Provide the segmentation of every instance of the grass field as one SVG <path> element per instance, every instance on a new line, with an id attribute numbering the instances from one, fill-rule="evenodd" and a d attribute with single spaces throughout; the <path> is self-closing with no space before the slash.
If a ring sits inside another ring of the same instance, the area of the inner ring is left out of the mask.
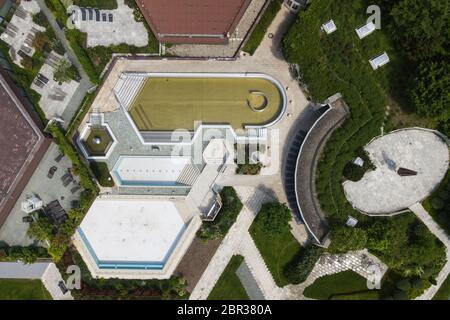
<path id="1" fill-rule="evenodd" d="M 284 275 L 284 269 L 301 250 L 301 246 L 291 233 L 290 231 L 285 233 L 268 237 L 266 232 L 260 224 L 257 216 L 250 229 L 251 235 L 267 266 L 278 286 L 282 287 L 290 283 L 288 279 Z"/>
<path id="2" fill-rule="evenodd" d="M 236 271 L 244 260 L 243 256 L 233 256 L 210 294 L 207 300 L 249 300 L 249 298 L 237 275 L 236 276 Z"/>
<path id="3" fill-rule="evenodd" d="M 279 115 L 282 105 L 282 97 L 276 85 L 269 80 L 258 78 L 199 78 L 156 77 L 148 80 L 139 94 L 130 110 L 130 114 L 140 131 L 171 131 L 178 129 L 194 130 L 194 122 L 199 121 L 212 124 L 229 124 L 236 129 L 242 128 L 246 125 L 260 125 L 268 123 L 273 120 Z M 252 91 L 263 93 L 267 100 L 267 106 L 258 112 L 251 109 L 248 104 Z"/>
<path id="4" fill-rule="evenodd" d="M 6 279 L 0 279 L 0 300 L 52 300 L 51 296 L 45 288 L 40 280 L 28 280 Z"/>
<path id="5" fill-rule="evenodd" d="M 450 300 L 450 275 L 449 275 L 444 282 L 438 291 L 433 298 L 433 300 Z"/>
<path id="6" fill-rule="evenodd" d="M 369 290 L 367 286 L 367 280 L 359 275 L 352 271 L 346 271 L 336 274 L 322 277 L 318 279 L 311 285 L 305 289 L 304 294 L 306 297 L 319 300 L 379 300 L 379 291 L 375 290 Z"/>

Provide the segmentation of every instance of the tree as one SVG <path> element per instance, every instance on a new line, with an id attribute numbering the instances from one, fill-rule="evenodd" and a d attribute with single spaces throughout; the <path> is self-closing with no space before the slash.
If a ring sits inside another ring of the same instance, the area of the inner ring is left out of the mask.
<path id="1" fill-rule="evenodd" d="M 393 26 L 392 35 L 402 48 L 405 54 L 413 61 L 420 61 L 438 55 L 448 55 L 447 49 L 449 45 L 450 15 L 450 4 L 448 1 L 436 0 L 422 1 L 424 0 L 403 0 L 394 5 L 390 13 L 393 19 Z"/>
<path id="2" fill-rule="evenodd" d="M 42 217 L 37 220 L 31 223 L 31 224 L 27 232 L 28 235 L 33 238 L 40 241 L 47 241 L 45 240 L 51 241 L 53 238 L 53 226 L 50 222 L 47 217 Z"/>
<path id="3" fill-rule="evenodd" d="M 285 232 L 289 232 L 291 228 L 289 224 L 291 217 L 290 209 L 284 204 L 277 202 L 273 202 L 271 203 L 267 203 L 263 205 L 258 215 L 258 220 L 260 220 L 262 226 L 268 235 L 281 234 Z"/>
<path id="4" fill-rule="evenodd" d="M 71 79 L 76 77 L 76 69 L 74 72 L 74 68 L 70 62 L 70 61 L 65 58 L 62 58 L 59 62 L 55 69 L 54 74 L 54 80 L 60 82 L 66 82 L 70 80 Z"/>
<path id="5" fill-rule="evenodd" d="M 345 253 L 349 251 L 361 250 L 365 248 L 367 241 L 367 237 L 365 231 L 362 229 L 343 226 L 339 228 L 334 228 L 332 234 L 332 241 L 330 246 L 329 251 L 333 253 Z"/>
<path id="6" fill-rule="evenodd" d="M 450 68 L 449 64 L 443 61 L 439 62 L 427 62 L 429 61 L 419 64 L 417 77 L 413 80 L 413 86 L 410 92 L 410 97 L 411 101 L 417 110 L 421 115 L 432 117 L 438 117 L 446 120 L 450 119 Z"/>
<path id="7" fill-rule="evenodd" d="M 43 32 L 37 32 L 33 41 L 33 46 L 36 50 L 40 51 L 44 51 L 45 46 L 49 43 L 49 39 L 47 35 Z"/>
<path id="8" fill-rule="evenodd" d="M 68 236 L 62 233 L 57 233 L 55 236 L 48 249 L 48 252 L 54 262 L 59 262 L 68 248 L 70 241 Z"/>

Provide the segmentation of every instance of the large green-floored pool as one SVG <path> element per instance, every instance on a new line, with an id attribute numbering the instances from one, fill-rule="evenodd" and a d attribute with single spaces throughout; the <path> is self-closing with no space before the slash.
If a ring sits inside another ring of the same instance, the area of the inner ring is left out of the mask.
<path id="1" fill-rule="evenodd" d="M 196 120 L 208 124 L 229 124 L 235 129 L 241 129 L 248 125 L 262 126 L 271 122 L 278 118 L 283 109 L 283 97 L 277 85 L 268 79 L 255 77 L 150 77 L 146 82 L 129 110 L 131 117 L 140 131 L 170 131 L 178 129 L 194 130 Z"/>

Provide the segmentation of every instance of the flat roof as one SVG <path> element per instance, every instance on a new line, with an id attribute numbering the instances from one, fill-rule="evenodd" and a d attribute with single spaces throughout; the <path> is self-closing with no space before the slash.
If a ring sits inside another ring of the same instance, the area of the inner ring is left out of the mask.
<path id="1" fill-rule="evenodd" d="M 167 184 L 175 184 L 185 168 L 191 163 L 191 159 L 187 157 L 174 157 L 134 156 L 121 156 L 116 163 L 113 170 L 113 176 L 117 179 L 119 184 L 133 184 L 137 185 L 148 184 L 158 184 L 162 185 Z"/>
<path id="2" fill-rule="evenodd" d="M 252 0 L 228 0 L 224 1 L 204 0 L 135 0 L 157 39 L 162 42 L 175 43 L 224 44 L 228 42 L 227 34 L 233 32 L 236 26 Z"/>
<path id="3" fill-rule="evenodd" d="M 122 199 L 96 199 L 81 224 L 78 230 L 83 240 L 100 268 L 117 265 L 125 266 L 128 264 L 158 266 L 162 268 L 186 228 L 186 224 L 176 206 L 174 202 L 166 200 Z"/>
<path id="4" fill-rule="evenodd" d="M 0 105 L 0 146 L 2 146 L 2 152 L 0 152 L 0 227 L 6 219 L 21 193 L 46 151 L 50 144 L 51 140 L 45 138 L 40 130 L 26 109 L 21 100 L 23 98 L 16 94 L 9 79 L 0 74 L 0 98 L 2 102 Z"/>

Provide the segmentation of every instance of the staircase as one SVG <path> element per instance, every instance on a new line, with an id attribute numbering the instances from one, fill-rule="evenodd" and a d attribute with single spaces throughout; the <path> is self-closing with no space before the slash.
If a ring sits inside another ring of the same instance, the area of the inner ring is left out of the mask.
<path id="1" fill-rule="evenodd" d="M 148 78 L 148 76 L 144 73 L 128 73 L 122 75 L 116 85 L 114 89 L 115 94 L 118 100 L 123 107 L 127 110 L 130 108 L 135 98 L 138 94 Z"/>
<path id="2" fill-rule="evenodd" d="M 177 180 L 177 183 L 190 186 L 194 184 L 196 180 L 201 173 L 199 168 L 195 165 L 191 164 L 189 164 L 185 166 Z"/>

